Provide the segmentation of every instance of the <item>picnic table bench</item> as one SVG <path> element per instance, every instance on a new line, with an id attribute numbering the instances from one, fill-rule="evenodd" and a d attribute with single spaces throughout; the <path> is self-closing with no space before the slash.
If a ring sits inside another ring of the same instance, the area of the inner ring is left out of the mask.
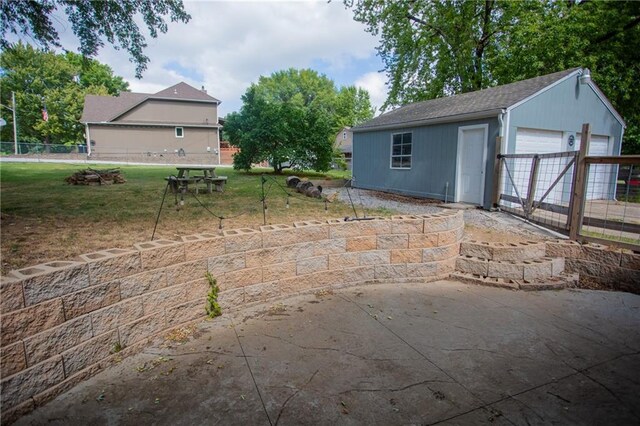
<path id="1" fill-rule="evenodd" d="M 165 180 L 169 182 L 173 192 L 177 193 L 182 190 L 187 191 L 190 184 L 195 184 L 195 193 L 198 194 L 199 189 L 197 184 L 202 183 L 206 184 L 207 193 L 211 193 L 214 185 L 217 192 L 223 192 L 225 183 L 227 182 L 227 177 L 223 176 L 217 176 L 215 173 L 215 167 L 207 167 L 185 166 L 183 167 L 177 167 L 178 175 L 166 177 Z M 200 175 L 191 175 L 189 174 L 194 171 L 203 173 Z"/>

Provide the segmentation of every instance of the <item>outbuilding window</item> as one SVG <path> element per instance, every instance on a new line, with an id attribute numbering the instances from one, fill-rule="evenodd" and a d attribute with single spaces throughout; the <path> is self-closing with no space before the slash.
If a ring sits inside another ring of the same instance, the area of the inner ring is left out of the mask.
<path id="1" fill-rule="evenodd" d="M 412 133 L 398 133 L 392 135 L 391 158 L 391 168 L 398 169 L 411 169 L 412 140 Z"/>
<path id="2" fill-rule="evenodd" d="M 175 137 L 178 138 L 183 138 L 184 136 L 184 131 L 183 127 L 175 127 Z"/>

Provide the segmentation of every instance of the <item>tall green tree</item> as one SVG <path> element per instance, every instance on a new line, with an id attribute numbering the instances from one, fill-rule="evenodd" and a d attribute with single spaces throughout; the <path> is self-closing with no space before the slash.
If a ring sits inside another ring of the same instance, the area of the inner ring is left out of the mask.
<path id="1" fill-rule="evenodd" d="M 344 86 L 337 92 L 335 102 L 335 111 L 337 119 L 337 124 L 338 130 L 346 126 L 355 126 L 369 120 L 373 117 L 375 110 L 371 105 L 370 96 L 367 90 L 353 86 Z"/>
<path id="2" fill-rule="evenodd" d="M 429 99 L 482 89 L 493 82 L 486 63 L 487 57 L 500 48 L 497 35 L 507 30 L 515 24 L 514 18 L 521 9 L 526 9 L 532 0 L 518 2 L 476 1 L 418 1 L 404 0 L 391 2 L 383 0 L 345 0 L 345 4 L 354 8 L 354 19 L 365 24 L 368 31 L 380 37 L 379 54 L 383 61 L 390 83 L 389 97 L 381 109 L 417 100 Z"/>
<path id="3" fill-rule="evenodd" d="M 186 23 L 192 18 L 185 10 L 182 0 L 156 0 L 152 1 L 124 0 L 81 1 L 73 0 L 38 0 L 22 1 L 1 0 L 0 5 L 0 14 L 3 18 L 0 27 L 0 47 L 6 49 L 12 45 L 6 38 L 7 32 L 26 36 L 39 44 L 44 48 L 61 47 L 58 33 L 52 21 L 53 14 L 64 14 L 71 25 L 72 32 L 78 37 L 80 43 L 79 52 L 86 57 L 94 57 L 107 41 L 117 49 L 122 48 L 129 53 L 131 61 L 136 64 L 136 76 L 140 79 L 150 59 L 143 53 L 148 44 L 139 26 L 143 22 L 152 38 L 157 38 L 159 32 L 166 33 L 168 28 L 165 16 L 172 22 L 181 22 Z"/>
<path id="4" fill-rule="evenodd" d="M 384 63 L 390 88 L 389 96 L 382 108 L 471 91 L 512 82 L 574 67 L 589 67 L 595 81 L 627 121 L 623 153 L 640 153 L 640 109 L 638 105 L 640 69 L 640 2 L 630 1 L 574 0 L 564 1 L 542 0 L 427 1 L 405 0 L 390 2 L 383 0 L 345 0 L 345 4 L 353 8 L 355 20 L 365 24 L 368 31 L 380 37 L 379 53 Z"/>
<path id="5" fill-rule="evenodd" d="M 11 105 L 11 93 L 15 91 L 18 126 L 18 137 L 20 142 L 75 143 L 83 143 L 83 127 L 79 122 L 86 94 L 116 95 L 121 91 L 128 91 L 128 84 L 121 77 L 115 76 L 108 66 L 74 53 L 59 54 L 34 48 L 29 45 L 18 43 L 0 53 L 0 84 L 2 88 L 0 98 L 3 105 Z M 12 116 L 5 117 L 9 125 L 2 127 L 1 141 L 13 140 L 12 127 Z M 43 120 L 42 111 L 46 106 L 48 121 Z"/>
<path id="6" fill-rule="evenodd" d="M 224 129 L 225 135 L 231 144 L 240 148 L 240 152 L 234 157 L 234 168 L 248 170 L 256 163 L 268 161 L 279 174 L 285 167 L 291 167 L 323 171 L 329 168 L 333 158 L 333 141 L 336 133 L 342 126 L 357 124 L 357 120 L 365 120 L 372 117 L 373 113 L 367 91 L 350 87 L 337 90 L 332 80 L 312 70 L 289 69 L 276 72 L 268 77 L 261 76 L 257 84 L 252 84 L 242 98 L 243 104 L 241 111 L 227 115 Z"/>

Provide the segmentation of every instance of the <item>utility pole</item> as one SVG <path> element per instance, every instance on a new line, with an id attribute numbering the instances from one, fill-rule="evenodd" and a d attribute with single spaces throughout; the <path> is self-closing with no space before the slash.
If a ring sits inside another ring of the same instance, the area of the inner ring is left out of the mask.
<path id="1" fill-rule="evenodd" d="M 12 91 L 12 107 L 13 121 L 13 125 L 14 145 L 15 155 L 18 155 L 18 149 L 17 130 L 16 113 L 15 96 L 15 92 Z"/>

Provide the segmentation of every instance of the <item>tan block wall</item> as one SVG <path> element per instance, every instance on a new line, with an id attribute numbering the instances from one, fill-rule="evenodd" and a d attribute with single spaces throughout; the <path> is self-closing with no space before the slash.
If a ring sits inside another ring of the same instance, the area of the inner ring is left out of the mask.
<path id="1" fill-rule="evenodd" d="M 565 257 L 565 270 L 571 273 L 578 273 L 581 280 L 591 280 L 616 290 L 628 291 L 634 293 L 640 293 L 640 254 L 624 249 L 598 244 L 580 244 L 576 242 L 564 240 L 546 242 L 546 256 Z"/>
<path id="2" fill-rule="evenodd" d="M 260 230 L 245 228 L 187 236 L 180 241 L 159 240 L 135 244 L 133 250 L 111 249 L 83 255 L 78 262 L 51 262 L 14 271 L 0 281 L 1 367 L 2 417 L 9 421 L 48 401 L 108 366 L 115 360 L 143 349 L 150 339 L 173 328 L 204 318 L 208 285 L 204 274 L 209 272 L 216 278 L 220 288 L 219 301 L 224 310 L 236 310 L 246 305 L 301 292 L 379 282 L 426 282 L 444 278 L 453 272 L 464 225 L 461 212 L 447 212 L 440 214 L 354 221 L 337 220 L 298 222 L 293 225 L 264 225 Z"/>

